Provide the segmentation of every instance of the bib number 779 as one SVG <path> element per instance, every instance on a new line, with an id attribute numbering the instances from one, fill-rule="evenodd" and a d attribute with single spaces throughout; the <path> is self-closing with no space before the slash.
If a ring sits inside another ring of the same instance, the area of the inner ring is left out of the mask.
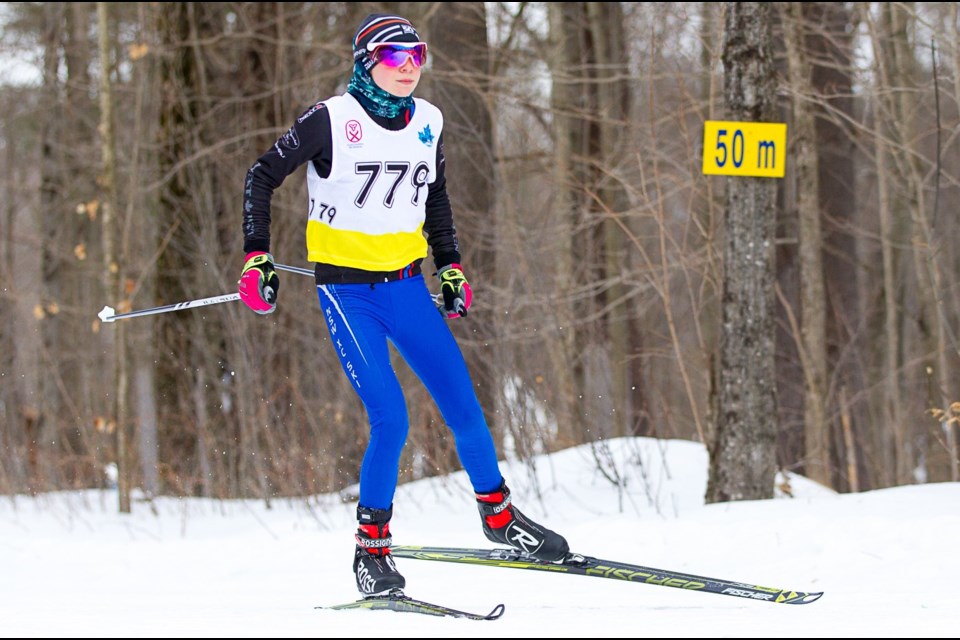
<path id="1" fill-rule="evenodd" d="M 390 182 L 383 199 L 383 207 L 392 208 L 399 190 L 409 174 L 409 182 L 413 189 L 411 204 L 416 205 L 419 198 L 420 188 L 426 186 L 426 182 L 429 171 L 426 162 L 419 163 L 411 170 L 410 162 L 388 161 L 386 162 L 364 162 L 355 164 L 355 173 L 366 176 L 363 184 L 354 201 L 357 207 L 361 208 L 366 204 L 375 185 L 382 174 L 389 176 Z"/>

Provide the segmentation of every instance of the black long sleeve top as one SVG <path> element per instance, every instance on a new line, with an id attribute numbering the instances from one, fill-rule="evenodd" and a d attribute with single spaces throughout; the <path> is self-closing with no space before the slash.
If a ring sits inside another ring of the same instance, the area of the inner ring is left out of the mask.
<path id="1" fill-rule="evenodd" d="M 322 103 L 318 103 L 302 113 L 290 129 L 250 167 L 247 173 L 243 193 L 243 217 L 244 251 L 270 251 L 271 200 L 273 193 L 287 177 L 307 162 L 312 162 L 318 175 L 325 178 L 330 174 L 333 145 L 329 114 Z M 460 262 L 459 245 L 448 195 L 444 171 L 443 138 L 441 133 L 437 146 L 437 177 L 428 187 L 425 209 L 424 229 L 437 268 Z M 352 268 L 320 263 L 314 268 L 318 284 L 336 282 L 377 282 L 383 275 Z M 391 119 L 369 114 L 377 124 L 389 130 L 402 130 L 413 115 L 408 110 Z"/>

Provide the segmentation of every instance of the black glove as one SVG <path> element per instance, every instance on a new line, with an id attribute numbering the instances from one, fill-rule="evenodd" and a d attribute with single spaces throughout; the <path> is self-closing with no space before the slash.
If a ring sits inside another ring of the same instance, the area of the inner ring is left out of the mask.
<path id="1" fill-rule="evenodd" d="M 268 253 L 258 251 L 247 254 L 239 283 L 239 293 L 242 301 L 258 314 L 266 314 L 271 313 L 275 310 L 279 286 L 279 279 L 274 269 L 273 256 Z"/>
<path id="2" fill-rule="evenodd" d="M 439 311 L 448 318 L 455 318 L 467 315 L 467 311 L 472 303 L 472 290 L 463 273 L 461 265 L 454 263 L 439 269 L 437 275 L 441 283 L 442 307 L 438 304 Z"/>

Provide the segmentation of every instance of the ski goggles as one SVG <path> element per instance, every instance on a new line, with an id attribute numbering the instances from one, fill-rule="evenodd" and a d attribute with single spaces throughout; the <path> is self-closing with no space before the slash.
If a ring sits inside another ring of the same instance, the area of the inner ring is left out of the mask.
<path id="1" fill-rule="evenodd" d="M 427 59 L 427 49 L 426 44 L 419 44 L 408 46 L 397 44 L 386 44 L 376 46 L 370 54 L 370 58 L 376 63 L 382 63 L 388 67 L 395 68 L 399 68 L 405 63 L 408 58 L 413 61 L 414 65 L 419 68 L 425 64 Z"/>

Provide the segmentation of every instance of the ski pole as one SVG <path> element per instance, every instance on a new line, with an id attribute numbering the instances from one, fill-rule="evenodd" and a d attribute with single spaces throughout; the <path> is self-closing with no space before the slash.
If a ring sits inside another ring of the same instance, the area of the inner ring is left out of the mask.
<path id="1" fill-rule="evenodd" d="M 119 319 L 138 317 L 157 314 L 234 301 L 240 299 L 238 292 L 194 300 L 170 304 L 147 309 L 117 314 L 112 307 L 106 306 L 99 312 L 98 316 L 102 322 L 113 322 Z M 274 268 L 304 275 L 313 275 L 313 271 L 303 268 L 277 264 Z"/>
<path id="2" fill-rule="evenodd" d="M 106 306 L 99 312 L 98 316 L 102 322 L 113 322 L 117 320 L 157 314 L 235 301 L 240 299 L 238 293 L 233 293 L 182 302 L 141 310 L 117 314 L 112 307 Z M 279 270 L 305 275 L 314 275 L 312 270 L 280 264 L 275 264 L 274 267 Z M 432 294 L 433 301 L 441 314 L 445 316 L 444 304 L 442 294 Z"/>
<path id="3" fill-rule="evenodd" d="M 281 264 L 275 264 L 274 267 L 280 270 L 304 275 L 313 276 L 315 271 L 309 269 L 297 267 L 289 266 Z"/>
<path id="4" fill-rule="evenodd" d="M 97 316 L 104 322 L 112 322 L 119 319 L 136 317 L 157 314 L 203 306 L 228 302 L 241 299 L 238 293 L 234 293 L 166 305 L 153 308 L 129 312 L 120 314 L 116 314 L 114 309 L 109 306 L 105 306 Z"/>

